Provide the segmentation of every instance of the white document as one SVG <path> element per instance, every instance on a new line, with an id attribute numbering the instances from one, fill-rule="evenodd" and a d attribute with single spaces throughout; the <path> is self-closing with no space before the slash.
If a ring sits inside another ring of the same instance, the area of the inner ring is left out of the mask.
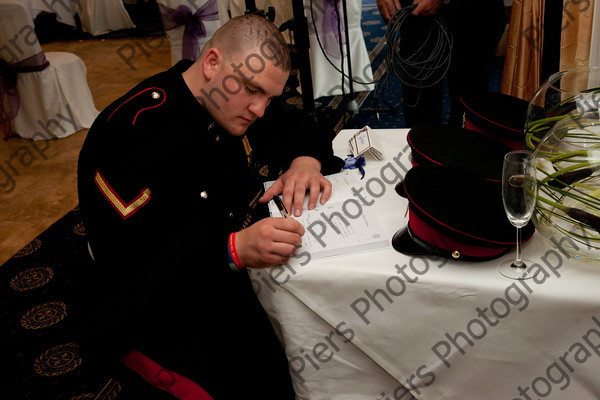
<path id="1" fill-rule="evenodd" d="M 308 194 L 305 198 L 302 215 L 298 217 L 292 217 L 302 224 L 306 231 L 302 239 L 302 246 L 297 250 L 297 254 L 308 252 L 312 259 L 376 250 L 389 247 L 389 242 L 375 214 L 351 189 L 355 188 L 357 192 L 362 186 L 360 182 L 350 170 L 326 176 L 332 184 L 332 195 L 324 206 L 318 202 L 314 210 L 307 210 Z M 274 203 L 271 200 L 268 204 L 271 215 L 277 217 L 282 216 Z M 273 180 L 264 184 L 266 189 L 272 185 Z M 291 215 L 294 210 L 289 210 Z"/>

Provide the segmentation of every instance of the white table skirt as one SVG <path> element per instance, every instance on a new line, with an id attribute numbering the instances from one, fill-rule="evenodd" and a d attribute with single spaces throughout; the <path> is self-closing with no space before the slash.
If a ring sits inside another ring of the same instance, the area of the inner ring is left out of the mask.
<path id="1" fill-rule="evenodd" d="M 80 0 L 63 0 L 59 1 L 47 0 L 19 0 L 19 2 L 23 4 L 33 21 L 39 13 L 44 12 L 54 13 L 57 14 L 57 21 L 74 27 L 76 26 L 75 18 L 74 18 L 77 11 L 77 6 Z"/>
<path id="2" fill-rule="evenodd" d="M 129 29 L 135 27 L 125 8 L 121 0 L 18 0 L 23 4 L 32 20 L 34 20 L 39 13 L 44 12 L 55 13 L 57 16 L 57 21 L 71 26 L 76 27 L 75 14 L 79 14 L 83 31 L 95 36 L 122 29 Z"/>
<path id="3" fill-rule="evenodd" d="M 122 0 L 79 0 L 77 9 L 81 22 L 83 31 L 89 33 L 94 36 L 105 34 L 111 31 L 115 31 L 123 29 L 129 29 L 136 28 L 124 6 Z"/>
<path id="4" fill-rule="evenodd" d="M 499 275 L 496 269 L 499 260 L 474 263 L 408 257 L 390 248 L 373 252 L 323 259 L 306 263 L 305 258 L 293 261 L 287 266 L 254 271 L 252 276 L 258 296 L 270 315 L 279 324 L 292 370 L 298 371 L 304 359 L 304 371 L 292 374 L 300 399 L 406 399 L 411 396 L 400 385 L 408 386 L 417 399 L 525 399 L 529 398 L 565 399 L 585 399 L 600 398 L 600 382 L 597 377 L 600 366 L 600 271 L 597 265 L 577 263 L 553 249 L 537 234 L 523 248 L 524 256 L 538 262 L 546 273 L 525 282 L 510 280 Z M 365 197 L 371 201 L 389 238 L 406 223 L 405 214 L 408 202 L 396 194 L 390 165 L 384 171 L 384 177 L 391 183 L 380 185 L 382 167 L 389 163 L 403 176 L 409 162 L 404 130 L 377 130 L 384 154 L 384 161 L 367 160 L 366 178 L 361 182 L 377 194 L 385 188 L 385 193 L 379 198 Z M 334 141 L 335 153 L 343 158 L 347 153 L 347 140 L 355 130 L 341 131 Z M 404 167 L 399 167 L 394 158 L 402 160 Z M 343 338 L 351 339 L 351 343 L 343 343 Z M 406 276 L 401 275 L 396 266 L 402 269 Z"/>

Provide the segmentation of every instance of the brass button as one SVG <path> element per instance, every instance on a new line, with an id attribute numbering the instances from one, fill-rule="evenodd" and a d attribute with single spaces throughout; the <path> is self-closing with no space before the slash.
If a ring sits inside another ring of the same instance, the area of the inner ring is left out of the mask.
<path id="1" fill-rule="evenodd" d="M 216 135 L 215 140 L 217 142 L 221 141 L 220 140 L 220 136 L 218 135 Z"/>
<path id="2" fill-rule="evenodd" d="M 459 251 L 458 250 L 454 250 L 451 254 L 451 256 L 455 259 L 461 258 L 460 257 L 461 255 Z"/>
<path id="3" fill-rule="evenodd" d="M 234 218 L 234 215 L 231 211 L 229 214 L 229 218 L 232 219 Z"/>
<path id="4" fill-rule="evenodd" d="M 200 197 L 204 199 L 207 199 L 208 197 L 208 195 L 206 191 L 202 191 L 200 194 Z"/>
<path id="5" fill-rule="evenodd" d="M 153 99 L 157 99 L 161 96 L 160 95 L 157 91 L 153 91 L 151 94 L 151 96 Z"/>

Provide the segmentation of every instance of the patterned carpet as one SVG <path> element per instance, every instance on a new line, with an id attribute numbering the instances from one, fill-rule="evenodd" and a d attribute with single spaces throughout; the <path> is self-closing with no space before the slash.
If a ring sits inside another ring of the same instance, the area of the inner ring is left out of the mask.
<path id="1" fill-rule="evenodd" d="M 120 387 L 120 383 L 108 378 L 93 377 L 85 371 L 84 358 L 80 353 L 72 315 L 72 296 L 78 277 L 78 273 L 87 267 L 91 261 L 87 253 L 87 242 L 77 207 L 22 249 L 0 268 L 0 308 L 2 315 L 0 319 L 0 367 L 4 372 L 0 378 L 0 398 L 10 400 L 22 400 L 54 399 L 58 400 L 111 399 Z"/>

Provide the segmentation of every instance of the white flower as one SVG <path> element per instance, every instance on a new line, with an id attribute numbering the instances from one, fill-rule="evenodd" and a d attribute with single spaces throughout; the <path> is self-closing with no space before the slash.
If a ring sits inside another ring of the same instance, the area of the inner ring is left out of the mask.
<path id="1" fill-rule="evenodd" d="M 536 179 L 540 181 L 546 178 L 550 175 L 556 172 L 556 171 L 552 163 L 548 160 L 544 158 L 539 157 L 535 159 L 536 175 Z"/>

